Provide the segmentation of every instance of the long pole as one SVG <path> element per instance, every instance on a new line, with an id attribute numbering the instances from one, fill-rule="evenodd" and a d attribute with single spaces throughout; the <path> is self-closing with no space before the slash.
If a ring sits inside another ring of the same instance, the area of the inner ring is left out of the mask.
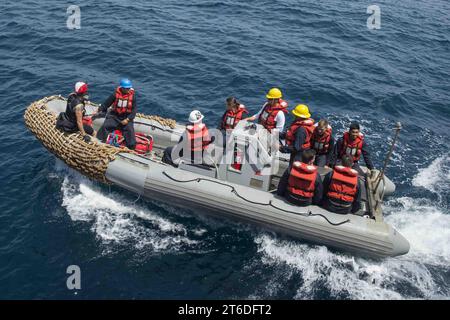
<path id="1" fill-rule="evenodd" d="M 373 191 L 375 194 L 380 184 L 383 177 L 388 164 L 391 158 L 393 151 L 395 145 L 399 135 L 400 131 L 402 128 L 402 126 L 400 122 L 396 122 L 396 127 L 392 130 L 395 130 L 395 134 L 389 151 L 384 162 L 383 168 L 377 178 L 378 180 L 376 186 Z"/>

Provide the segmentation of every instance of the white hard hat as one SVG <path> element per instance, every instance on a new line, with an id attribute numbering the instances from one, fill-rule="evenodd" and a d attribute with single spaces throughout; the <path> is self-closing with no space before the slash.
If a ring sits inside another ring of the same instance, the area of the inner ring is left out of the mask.
<path id="1" fill-rule="evenodd" d="M 75 85 L 75 92 L 79 94 L 83 94 L 87 92 L 88 88 L 87 84 L 84 82 L 77 82 Z"/>
<path id="2" fill-rule="evenodd" d="M 189 118 L 189 122 L 190 122 L 194 124 L 201 122 L 204 117 L 201 112 L 197 110 L 194 110 L 190 113 Z"/>

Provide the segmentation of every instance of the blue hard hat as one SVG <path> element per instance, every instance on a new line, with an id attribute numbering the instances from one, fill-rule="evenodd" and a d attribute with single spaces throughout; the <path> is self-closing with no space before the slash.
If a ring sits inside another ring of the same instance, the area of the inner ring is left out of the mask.
<path id="1" fill-rule="evenodd" d="M 125 88 L 127 89 L 132 88 L 132 84 L 130 80 L 128 78 L 124 78 L 120 80 L 120 87 Z"/>

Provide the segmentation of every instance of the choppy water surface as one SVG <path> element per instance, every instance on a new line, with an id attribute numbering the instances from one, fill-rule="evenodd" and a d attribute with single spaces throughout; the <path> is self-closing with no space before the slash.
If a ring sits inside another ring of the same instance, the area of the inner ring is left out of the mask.
<path id="1" fill-rule="evenodd" d="M 67 4 L 56 1 L 5 1 L 0 3 L 0 113 L 4 135 L 0 143 L 0 278 L 1 298 L 187 298 L 368 299 L 448 298 L 450 293 L 450 163 L 448 126 L 450 119 L 450 38 L 449 3 L 445 1 L 377 1 L 381 8 L 381 30 L 369 31 L 366 25 L 368 0 L 339 3 L 335 1 L 209 1 L 123 1 L 79 2 L 81 9 L 81 30 L 67 30 Z M 159 203 L 144 202 L 131 193 L 90 182 L 55 159 L 25 128 L 22 117 L 25 109 L 32 101 L 47 95 L 69 93 L 74 81 L 85 78 L 90 84 L 92 100 L 100 102 L 108 96 L 121 76 L 130 76 L 139 95 L 141 112 L 185 120 L 193 107 L 200 108 L 211 126 L 221 116 L 226 96 L 237 95 L 253 112 L 263 103 L 265 91 L 273 86 L 280 86 L 291 106 L 301 102 L 309 104 L 315 118 L 328 117 L 339 134 L 353 120 L 360 120 L 378 168 L 382 164 L 394 123 L 399 120 L 405 125 L 387 175 L 397 184 L 397 192 L 384 206 L 387 221 L 396 227 L 412 244 L 409 255 L 377 261 L 363 259 L 287 238 L 244 224 L 207 217 Z M 82 289 L 75 295 L 66 288 L 66 267 L 72 264 L 80 265 L 82 273 Z"/>

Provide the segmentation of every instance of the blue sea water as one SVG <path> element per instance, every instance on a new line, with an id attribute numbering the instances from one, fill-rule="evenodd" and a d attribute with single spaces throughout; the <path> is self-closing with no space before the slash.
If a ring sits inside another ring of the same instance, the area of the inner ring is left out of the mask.
<path id="1" fill-rule="evenodd" d="M 381 9 L 381 29 L 368 31 L 366 10 L 372 1 L 292 0 L 277 1 L 123 0 L 85 1 L 27 0 L 21 1 L 1 0 L 0 5 L 0 113 L 2 133 L 0 146 L 0 299 L 90 299 L 95 298 L 164 299 L 416 299 L 450 298 L 450 155 L 449 151 L 450 93 L 450 3 L 445 0 L 376 1 Z M 336 132 L 342 133 L 350 121 L 357 120 L 361 123 L 377 167 L 381 167 L 395 122 L 400 120 L 404 127 L 387 174 L 397 184 L 397 191 L 384 205 L 385 218 L 411 242 L 411 252 L 405 256 L 374 261 L 293 240 L 252 226 L 223 219 L 215 219 L 157 203 L 139 200 L 131 193 L 94 183 L 68 168 L 45 149 L 25 127 L 22 114 L 30 103 L 44 96 L 70 93 L 76 80 L 89 81 L 91 99 L 100 102 L 108 96 L 123 76 L 131 78 L 139 95 L 140 111 L 185 121 L 189 112 L 196 107 L 204 113 L 208 124 L 215 124 L 223 111 L 225 97 L 235 95 L 254 112 L 263 103 L 265 91 L 274 86 L 280 86 L 290 106 L 307 102 L 315 118 L 329 117 Z M 73 292 L 66 288 L 66 268 L 70 265 L 80 265 L 83 289 Z M 81 7 L 81 30 L 68 30 L 66 9 L 71 3 Z"/>

